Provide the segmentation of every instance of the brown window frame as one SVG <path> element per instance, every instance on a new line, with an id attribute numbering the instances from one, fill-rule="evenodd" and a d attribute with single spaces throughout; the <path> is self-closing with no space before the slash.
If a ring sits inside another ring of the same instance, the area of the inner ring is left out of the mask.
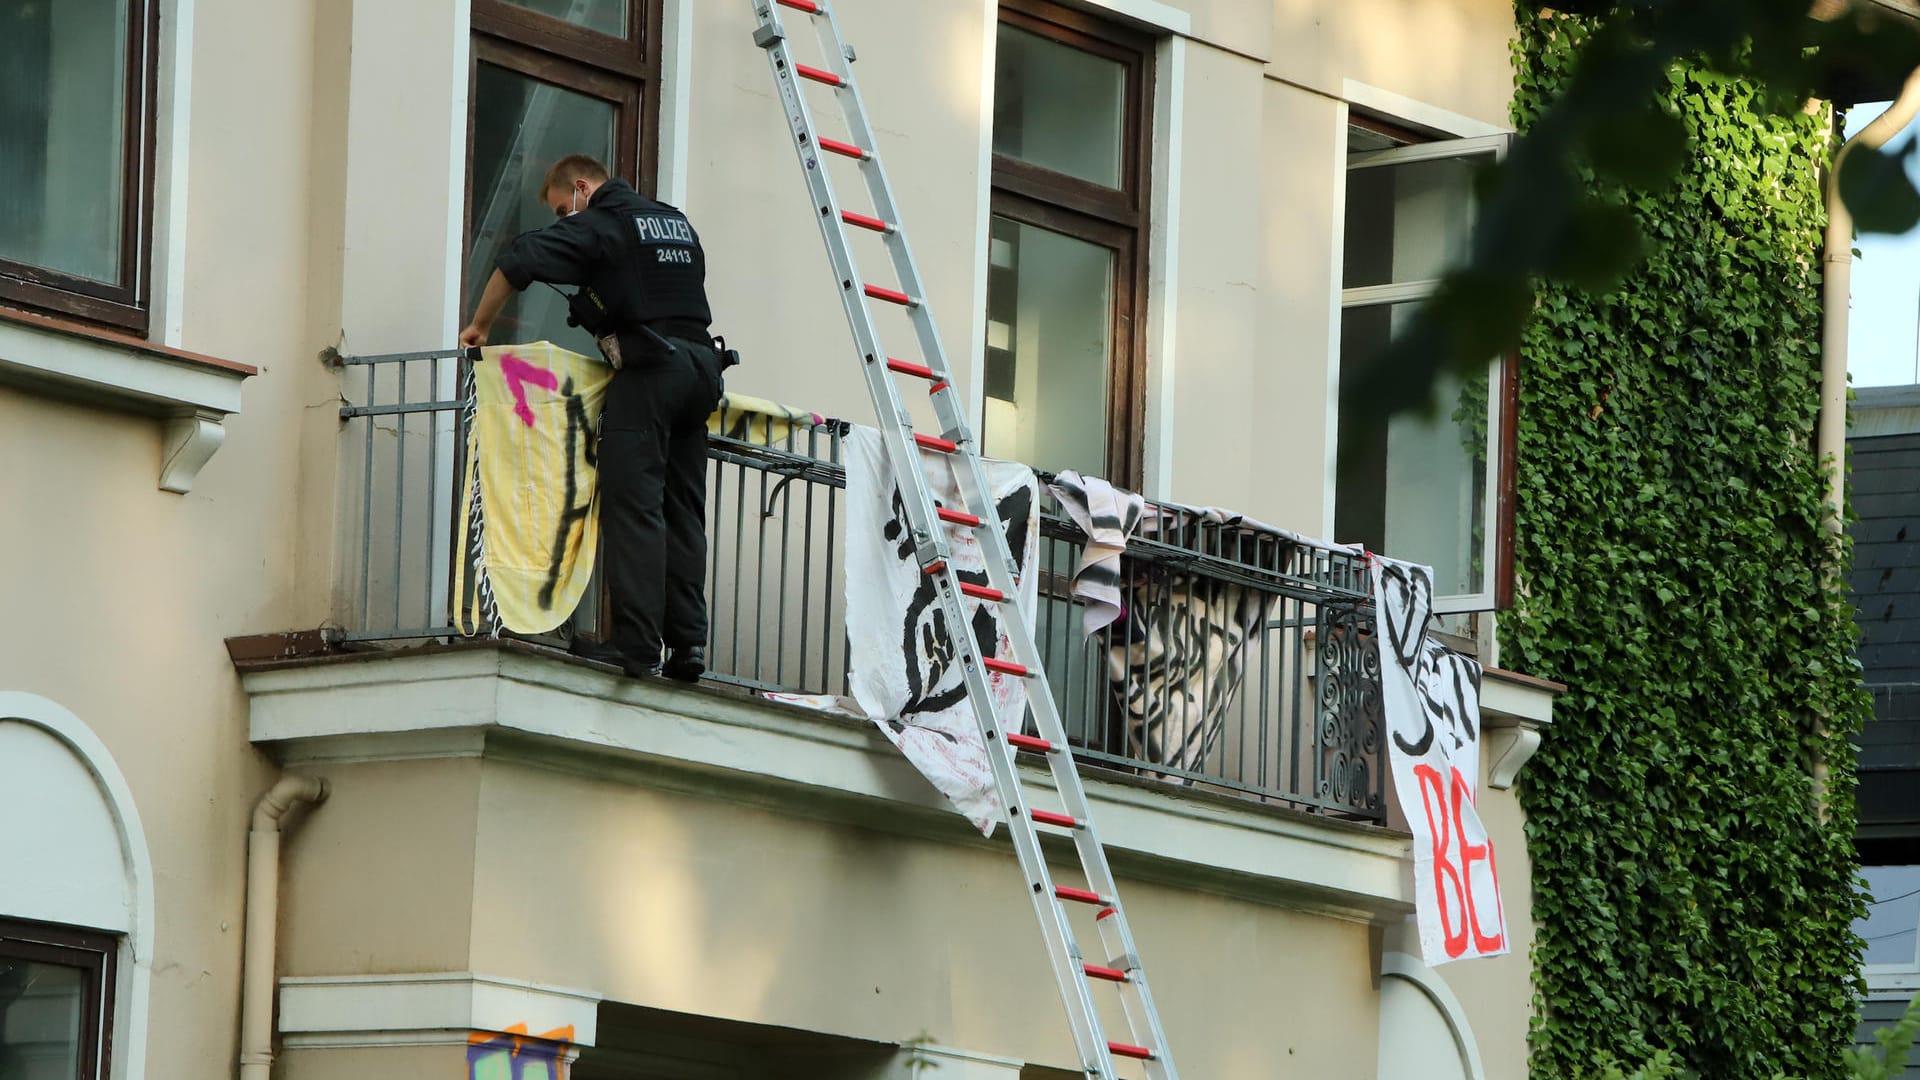
<path id="1" fill-rule="evenodd" d="M 615 160 L 606 163 L 612 173 L 651 197 L 657 189 L 663 0 L 629 0 L 626 36 L 618 39 L 503 0 L 473 0 L 471 22 L 474 40 L 469 68 L 469 102 L 474 101 L 479 65 L 484 62 L 612 104 L 615 109 Z M 467 119 L 467 168 L 463 230 L 471 232 L 472 199 L 473 110 L 469 107 Z M 467 238 L 463 235 L 463 261 L 470 255 Z"/>
<path id="2" fill-rule="evenodd" d="M 1515 599 L 1515 509 L 1517 497 L 1517 416 L 1520 398 L 1521 356 L 1516 349 L 1489 359 L 1489 364 L 1499 361 L 1499 385 L 1489 388 L 1490 398 L 1498 395 L 1500 430 L 1490 433 L 1492 452 L 1498 455 L 1493 488 L 1487 494 L 1494 502 L 1496 536 L 1493 545 L 1490 590 L 1494 612 L 1511 610 Z M 1453 140 L 1459 137 L 1434 134 L 1352 110 L 1347 119 L 1348 124 L 1392 139 L 1402 146 Z M 1345 289 L 1343 281 L 1336 283 L 1336 294 Z M 1334 493 L 1337 516 L 1339 491 Z M 1349 173 L 1343 168 L 1343 184 Z"/>
<path id="3" fill-rule="evenodd" d="M 1146 420 L 1146 334 L 1142 331 L 1148 308 L 1148 247 L 1151 203 L 1152 119 L 1156 43 L 1152 36 L 1046 0 L 1000 0 L 999 22 L 1074 48 L 1120 62 L 1127 69 L 1123 115 L 1121 188 L 1109 188 L 997 153 L 992 156 L 990 214 L 1056 232 L 1114 251 L 1109 376 L 1106 410 L 1106 478 L 1135 491 L 1143 485 Z"/>
<path id="4" fill-rule="evenodd" d="M 77 968 L 87 972 L 89 977 L 82 1005 L 82 1031 L 91 1034 L 82 1041 L 75 1080 L 105 1080 L 112 1075 L 111 1053 L 119 939 L 113 935 L 72 927 L 0 918 L 0 959 L 10 958 Z"/>
<path id="5" fill-rule="evenodd" d="M 145 335 L 150 327 L 150 277 L 155 161 L 159 0 L 128 0 L 127 82 L 122 134 L 122 213 L 119 280 L 109 285 L 26 263 L 0 258 L 0 305 L 100 324 Z"/>

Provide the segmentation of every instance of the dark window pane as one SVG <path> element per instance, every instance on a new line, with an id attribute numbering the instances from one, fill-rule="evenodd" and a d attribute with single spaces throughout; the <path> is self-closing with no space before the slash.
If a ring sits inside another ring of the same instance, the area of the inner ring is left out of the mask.
<path id="1" fill-rule="evenodd" d="M 585 153 L 609 163 L 614 151 L 614 104 L 548 84 L 499 66 L 482 62 L 477 70 L 471 175 L 473 186 L 466 310 L 471 312 L 492 273 L 497 254 L 519 233 L 553 223 L 553 213 L 540 199 L 539 185 L 551 163 L 570 153 Z M 589 334 L 565 324 L 567 309 L 563 295 L 546 285 L 534 284 L 508 301 L 490 338 L 495 345 L 546 340 L 589 356 L 599 355 Z"/>
<path id="2" fill-rule="evenodd" d="M 0 1076 L 12 1080 L 73 1080 L 79 1075 L 83 1049 L 82 1032 L 90 973 L 81 968 L 0 956 Z"/>
<path id="3" fill-rule="evenodd" d="M 626 0 L 505 0 L 511 4 L 533 10 L 600 33 L 622 38 L 626 36 L 628 8 Z"/>
<path id="4" fill-rule="evenodd" d="M 1377 405 L 1342 392 L 1339 423 L 1340 461 L 1337 479 L 1336 540 L 1357 542 L 1395 558 L 1433 566 L 1437 596 L 1461 596 L 1480 593 L 1485 586 L 1490 548 L 1486 531 L 1486 480 L 1489 446 L 1489 375 L 1483 372 L 1465 380 L 1445 375 L 1435 389 L 1435 413 L 1429 418 L 1406 412 L 1379 426 Z M 1415 303 L 1349 308 L 1342 313 L 1341 356 L 1342 383 L 1373 359 L 1413 312 Z"/>
<path id="5" fill-rule="evenodd" d="M 1111 350 L 1115 253 L 1111 249 L 1034 226 L 995 216 L 991 224 L 988 312 L 989 381 L 997 391 L 986 398 L 982 444 L 987 454 L 1053 470 L 1074 469 L 1093 476 L 1105 475 L 1107 434 L 1105 429 Z"/>
<path id="6" fill-rule="evenodd" d="M 1438 279 L 1447 266 L 1463 258 L 1473 219 L 1472 178 L 1483 158 L 1471 157 L 1420 161 L 1349 170 L 1345 216 L 1343 288 Z"/>
<path id="7" fill-rule="evenodd" d="M 125 169 L 128 11 L 125 0 L 10 0 L 0 4 L 0 258 L 103 283 L 116 284 L 122 279 L 121 250 Z"/>
<path id="8" fill-rule="evenodd" d="M 1126 69 L 1120 62 L 1089 53 L 1001 23 L 998 30 L 993 151 L 1113 189 L 1122 186 L 1122 144 L 1124 128 Z"/>

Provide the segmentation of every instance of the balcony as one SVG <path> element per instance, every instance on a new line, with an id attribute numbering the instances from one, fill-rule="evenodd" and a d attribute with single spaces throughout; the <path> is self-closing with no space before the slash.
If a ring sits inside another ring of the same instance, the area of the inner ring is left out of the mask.
<path id="1" fill-rule="evenodd" d="M 1122 566 L 1134 606 L 1118 623 L 1086 638 L 1070 582 L 1086 537 L 1047 495 L 1044 500 L 1039 557 L 1041 601 L 1034 625 L 1053 692 L 1083 768 L 1293 809 L 1334 820 L 1378 824 L 1386 822 L 1382 729 L 1374 656 L 1363 641 L 1371 626 L 1371 587 L 1362 558 L 1239 527 L 1192 508 L 1153 503 L 1164 524 L 1151 539 L 1133 538 Z M 709 682 L 749 692 L 844 693 L 846 685 L 843 423 L 777 424 L 736 412 L 709 441 Z M 460 403 L 466 361 L 426 355 L 342 358 L 347 433 L 342 471 L 342 599 L 323 641 L 333 651 L 363 651 L 464 643 L 448 619 L 455 489 L 464 441 Z M 553 635 L 521 640 L 532 649 L 563 649 L 571 633 L 593 634 L 599 612 L 595 587 L 572 625 Z M 1241 633 L 1246 642 L 1236 654 L 1222 643 Z M 1191 662 L 1192 650 L 1211 647 L 1208 662 Z"/>
<path id="2" fill-rule="evenodd" d="M 564 1030 L 599 1053 L 594 1020 L 616 1006 L 894 1044 L 920 1031 L 979 1062 L 1069 1063 L 1055 997 L 1002 841 L 983 839 L 867 720 L 769 701 L 766 690 L 836 695 L 847 687 L 845 425 L 811 417 L 789 425 L 729 414 L 710 443 L 710 676 L 697 686 L 630 677 L 564 653 L 565 634 L 501 641 L 460 637 L 449 624 L 464 365 L 427 357 L 344 360 L 336 608 L 326 629 L 229 641 L 249 704 L 250 740 L 283 768 L 324 774 L 334 794 L 290 840 L 280 1032 L 300 1052 L 442 1036 L 444 1028 Z M 1321 1034 L 1380 1009 L 1380 957 L 1408 948 L 1410 838 L 1390 808 L 1368 578 L 1362 560 L 1170 504 L 1155 507 L 1167 524 L 1126 553 L 1131 611 L 1110 629 L 1086 638 L 1070 581 L 1086 536 L 1049 504 L 1039 529 L 1037 635 L 1101 836 L 1163 990 L 1168 1036 L 1197 1075 L 1220 1075 L 1273 1054 L 1271 1031 L 1220 1000 L 1277 1008 Z M 1491 672 L 1482 693 L 1486 787 L 1503 789 L 1537 742 L 1553 689 Z M 1500 848 L 1516 958 L 1499 960 L 1523 986 L 1531 900 L 1520 809 L 1498 790 L 1479 803 Z M 1191 678 L 1167 678 L 1204 635 L 1233 623 L 1245 642 Z M 1351 1048 L 1332 1036 L 1298 1043 L 1308 1073 L 1335 1076 Z M 1022 783 L 1044 803 L 1052 776 L 1022 761 Z M 1161 739 L 1142 740 L 1141 714 L 1162 718 Z M 1044 848 L 1065 865 L 1072 849 L 1050 836 Z M 593 602 L 571 631 L 592 631 Z"/>

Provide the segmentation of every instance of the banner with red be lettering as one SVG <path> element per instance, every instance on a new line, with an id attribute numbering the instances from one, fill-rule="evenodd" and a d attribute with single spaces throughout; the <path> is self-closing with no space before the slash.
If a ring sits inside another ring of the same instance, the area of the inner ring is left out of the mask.
<path id="1" fill-rule="evenodd" d="M 1384 715 L 1389 734 L 1389 756 L 1399 804 L 1413 833 L 1416 915 L 1425 963 L 1436 966 L 1457 959 L 1501 955 L 1510 951 L 1492 843 L 1477 813 L 1480 665 L 1433 640 L 1428 632 L 1434 604 L 1431 569 L 1371 555 Z"/>

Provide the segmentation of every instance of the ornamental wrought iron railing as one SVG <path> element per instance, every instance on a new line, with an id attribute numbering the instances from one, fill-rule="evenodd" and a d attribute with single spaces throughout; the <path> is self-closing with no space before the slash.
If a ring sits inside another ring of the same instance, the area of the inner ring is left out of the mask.
<path id="1" fill-rule="evenodd" d="M 1362 556 L 1303 543 L 1192 508 L 1150 502 L 1152 527 L 1130 541 L 1122 563 L 1124 609 L 1120 620 L 1088 637 L 1072 582 L 1086 538 L 1049 496 L 1043 503 L 1036 627 L 1051 685 L 1083 764 L 1201 791 L 1231 794 L 1353 820 L 1384 822 L 1384 737 L 1370 583 Z M 764 424 L 744 414 L 722 415 L 721 434 L 709 437 L 709 678 L 753 689 L 839 695 L 846 686 L 843 423 Z M 452 525 L 464 445 L 460 396 L 465 358 L 423 352 L 380 357 L 341 357 L 346 424 L 340 481 L 342 573 L 331 637 L 349 648 L 457 638 L 447 611 L 453 559 Z M 570 626 L 539 641 L 562 647 L 571 634 L 595 634 L 601 611 L 597 584 Z"/>

